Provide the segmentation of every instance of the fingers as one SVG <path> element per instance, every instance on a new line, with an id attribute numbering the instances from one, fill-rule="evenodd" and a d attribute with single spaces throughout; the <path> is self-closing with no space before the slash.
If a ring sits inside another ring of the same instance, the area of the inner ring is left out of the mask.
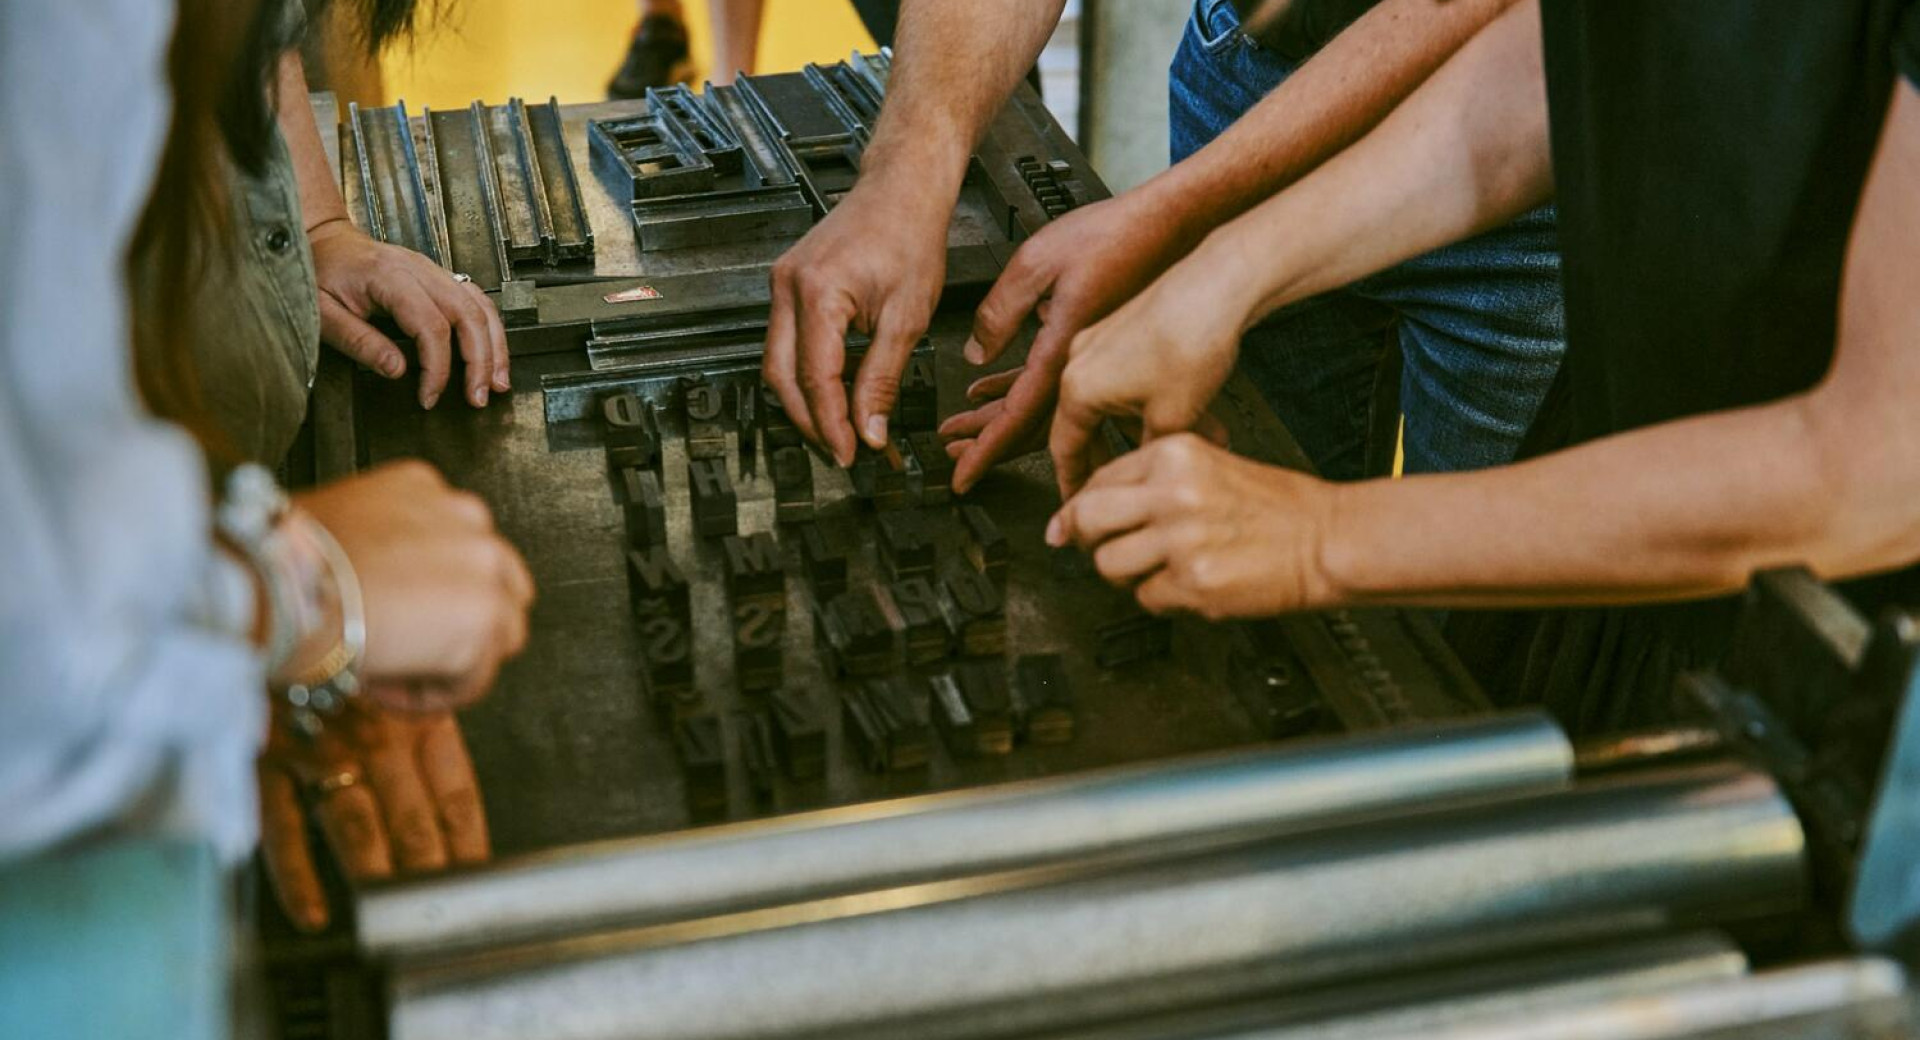
<path id="1" fill-rule="evenodd" d="M 364 782 L 317 794 L 316 815 L 336 859 L 349 878 L 356 881 L 386 878 L 393 873 L 393 861 L 378 805 L 372 792 Z"/>
<path id="2" fill-rule="evenodd" d="M 383 731 L 366 755 L 367 778 L 376 789 L 390 847 L 403 871 L 423 871 L 443 869 L 449 856 L 441 834 L 438 814 L 417 762 L 412 731 L 406 723 L 379 714 L 370 723 Z"/>
<path id="3" fill-rule="evenodd" d="M 956 413 L 941 423 L 936 432 L 942 440 L 970 439 L 977 436 L 1001 414 L 1007 404 L 1002 400 L 995 400 L 973 409 Z"/>
<path id="4" fill-rule="evenodd" d="M 1047 334 L 1044 329 L 1029 359 L 1003 398 L 997 404 L 1001 405 L 966 454 L 958 458 L 951 483 L 954 494 L 966 494 L 995 465 L 1007 458 L 1024 453 L 1034 446 L 1032 439 L 1049 419 L 1056 393 L 1056 370 L 1047 343 Z"/>
<path id="5" fill-rule="evenodd" d="M 318 293 L 323 341 L 346 356 L 390 379 L 398 379 L 406 373 L 406 363 L 403 352 L 387 337 L 345 305 L 330 292 L 323 289 Z"/>
<path id="6" fill-rule="evenodd" d="M 436 266 L 415 273 L 415 283 L 424 290 L 438 308 L 444 321 L 450 323 L 456 332 L 459 352 L 465 363 L 465 392 L 468 402 L 474 407 L 484 407 L 488 401 L 495 375 L 495 345 L 487 314 L 492 308 L 482 300 L 476 301 L 470 284 L 457 282 Z M 504 352 L 504 336 L 498 347 Z"/>
<path id="7" fill-rule="evenodd" d="M 511 390 L 510 370 L 511 366 L 503 320 L 497 308 L 478 285 L 468 282 L 460 286 L 476 303 L 486 320 L 488 337 L 494 362 L 491 375 L 493 390 L 501 392 Z"/>
<path id="8" fill-rule="evenodd" d="M 854 389 L 855 418 L 862 437 L 871 449 L 884 449 L 888 443 L 888 418 L 898 397 L 900 381 L 914 346 L 927 327 L 925 320 L 907 312 L 897 302 L 882 313 L 871 343 L 856 374 Z"/>
<path id="9" fill-rule="evenodd" d="M 793 293 L 781 267 L 776 265 L 772 278 L 771 301 L 767 339 L 764 348 L 762 374 L 764 380 L 774 391 L 789 419 L 809 442 L 820 444 L 819 433 L 800 389 L 797 372 L 797 323 Z"/>
<path id="10" fill-rule="evenodd" d="M 971 402 L 978 404 L 1003 397 L 1023 374 L 1026 366 L 1020 366 L 984 376 L 974 381 L 966 390 L 967 399 Z"/>
<path id="11" fill-rule="evenodd" d="M 450 342 L 453 326 L 417 277 L 408 273 L 374 282 L 369 288 L 373 302 L 387 311 L 414 342 L 421 375 L 418 399 L 422 407 L 429 409 L 436 404 L 447 386 L 451 360 Z"/>
<path id="12" fill-rule="evenodd" d="M 1118 535 L 1134 531 L 1148 524 L 1156 514 L 1157 496 L 1144 485 L 1089 487 L 1063 506 L 1049 527 L 1049 542 L 1061 545 L 1072 543 L 1090 551 Z"/>
<path id="13" fill-rule="evenodd" d="M 261 800 L 262 852 L 268 876 L 279 903 L 289 920 L 301 931 L 316 932 L 326 928 L 329 917 L 323 889 L 318 876 L 307 834 L 306 819 L 292 778 L 280 768 L 263 763 L 257 767 Z"/>
<path id="14" fill-rule="evenodd" d="M 1102 417 L 1100 413 L 1084 403 L 1079 396 L 1070 392 L 1064 380 L 1063 389 L 1054 415 L 1049 441 L 1049 451 L 1054 464 L 1060 494 L 1063 501 L 1070 501 L 1085 482 L 1091 471 L 1088 449 L 1096 427 Z M 1072 368 L 1065 375 L 1071 379 Z"/>
<path id="15" fill-rule="evenodd" d="M 1023 245 L 1016 252 L 976 309 L 972 334 L 964 349 L 965 360 L 976 365 L 985 364 L 1001 355 L 1018 333 L 1022 325 L 1051 284 L 1051 276 L 1033 260 L 1030 246 Z"/>
<path id="16" fill-rule="evenodd" d="M 450 713 L 423 721 L 418 753 L 423 774 L 437 808 L 450 858 L 454 864 L 474 864 L 490 859 L 490 838 L 483 803 L 468 751 L 456 720 Z"/>
<path id="17" fill-rule="evenodd" d="M 848 418 L 848 405 L 842 380 L 845 358 L 845 335 L 851 314 L 846 305 L 814 301 L 801 308 L 798 371 L 802 396 L 816 432 L 816 439 L 842 468 L 852 465 L 856 449 L 856 439 Z"/>

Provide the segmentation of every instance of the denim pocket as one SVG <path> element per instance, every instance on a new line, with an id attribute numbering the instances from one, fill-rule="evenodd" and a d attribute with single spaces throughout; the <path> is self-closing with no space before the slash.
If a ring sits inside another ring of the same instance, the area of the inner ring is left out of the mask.
<path id="1" fill-rule="evenodd" d="M 1231 0 L 1195 0 L 1190 27 L 1202 51 L 1208 54 L 1218 54 L 1243 40 L 1238 14 Z"/>

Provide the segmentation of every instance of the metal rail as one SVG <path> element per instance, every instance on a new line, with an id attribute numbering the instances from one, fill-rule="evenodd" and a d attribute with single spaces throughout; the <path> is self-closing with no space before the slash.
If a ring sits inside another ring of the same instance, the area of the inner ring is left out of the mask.
<path id="1" fill-rule="evenodd" d="M 1335 823 L 1495 796 L 1536 793 L 1564 786 L 1571 774 L 1572 749 L 1559 729 L 1541 715 L 1522 715 L 1275 748 L 1263 748 L 795 815 L 758 822 L 579 847 L 435 879 L 371 888 L 358 898 L 357 918 L 362 946 L 376 956 L 406 958 L 630 924 L 686 919 L 881 887 L 1016 868 L 1123 850 L 1187 851 L 1197 843 L 1288 834 Z"/>
<path id="2" fill-rule="evenodd" d="M 1459 812 L 1397 818 L 1109 872 L 1044 869 L 891 890 L 493 954 L 398 974 L 393 985 L 392 1040 L 709 1038 L 932 1033 L 937 1023 L 990 1013 L 998 1030 L 1054 1028 L 1081 1020 L 1080 1002 L 1095 994 L 1104 1012 L 1162 1008 L 1168 979 L 1212 999 L 1315 985 L 1508 953 L 1577 935 L 1658 931 L 1674 920 L 1730 919 L 1791 909 L 1802 899 L 1804 837 L 1793 812 L 1767 776 L 1724 765 L 1618 782 Z M 759 858 L 748 864 L 770 874 L 782 861 Z M 1232 980 L 1259 989 L 1209 993 Z M 1167 807 L 1194 799 L 1189 789 Z"/>

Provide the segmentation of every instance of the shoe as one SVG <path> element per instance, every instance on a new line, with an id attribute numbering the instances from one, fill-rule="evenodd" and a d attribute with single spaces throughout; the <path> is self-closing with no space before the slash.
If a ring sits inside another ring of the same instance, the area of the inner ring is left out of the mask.
<path id="1" fill-rule="evenodd" d="M 634 32 L 623 62 L 606 89 L 610 100 L 641 98 L 649 87 L 661 87 L 684 80 L 688 73 L 689 46 L 686 28 L 679 19 L 665 15 L 655 15 L 644 18 Z"/>

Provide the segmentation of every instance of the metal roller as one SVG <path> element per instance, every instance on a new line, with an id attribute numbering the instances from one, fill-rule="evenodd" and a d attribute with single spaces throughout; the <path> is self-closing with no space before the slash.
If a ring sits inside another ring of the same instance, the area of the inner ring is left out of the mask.
<path id="1" fill-rule="evenodd" d="M 991 1018 L 994 1033 L 1055 1028 L 1083 1020 L 1089 996 L 1107 1013 L 1162 1008 L 1168 982 L 1190 982 L 1189 996 L 1223 999 L 1493 956 L 1570 937 L 1655 932 L 1682 920 L 1714 920 L 1797 906 L 1802 896 L 1803 833 L 1792 811 L 1768 777 L 1736 767 L 1718 766 L 1608 782 L 1520 801 L 1370 823 L 1110 871 L 1053 868 L 903 888 L 498 953 L 397 975 L 392 995 L 391 1040 L 620 1040 L 852 1035 L 939 1035 L 942 1024 Z"/>
<path id="2" fill-rule="evenodd" d="M 372 955 L 401 960 L 610 928 L 708 916 L 862 890 L 1011 869 L 1099 854 L 1185 852 L 1201 844 L 1294 833 L 1328 824 L 1493 797 L 1537 793 L 1568 784 L 1573 752 L 1562 732 L 1542 715 L 1523 714 L 1322 742 L 1228 753 L 801 814 L 661 836 L 579 846 L 430 879 L 371 888 L 359 895 L 356 913 L 361 946 Z"/>

